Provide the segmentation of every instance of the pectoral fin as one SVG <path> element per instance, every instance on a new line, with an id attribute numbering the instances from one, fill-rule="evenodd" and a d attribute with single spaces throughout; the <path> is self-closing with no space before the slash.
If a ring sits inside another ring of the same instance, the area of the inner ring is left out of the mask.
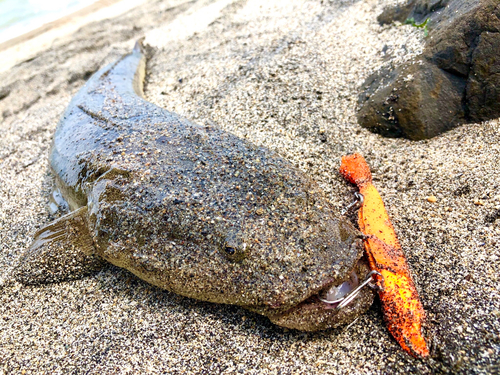
<path id="1" fill-rule="evenodd" d="M 42 228 L 35 234 L 33 243 L 20 258 L 13 272 L 14 279 L 25 285 L 50 283 L 81 278 L 102 268 L 103 260 L 94 253 L 94 245 L 87 226 L 87 207 L 85 206 L 66 215 L 50 223 Z"/>

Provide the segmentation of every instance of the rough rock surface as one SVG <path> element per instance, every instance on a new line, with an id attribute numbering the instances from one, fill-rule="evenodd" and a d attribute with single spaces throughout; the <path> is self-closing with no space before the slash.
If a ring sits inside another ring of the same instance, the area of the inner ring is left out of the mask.
<path id="1" fill-rule="evenodd" d="M 374 131 L 389 136 L 403 136 L 414 140 L 430 138 L 462 123 L 483 121 L 500 116 L 500 3 L 496 0 L 413 0 L 404 4 L 386 9 L 377 19 L 382 23 L 405 20 L 413 18 L 418 25 L 428 19 L 428 36 L 424 53 L 415 59 L 397 67 L 391 71 L 383 70 L 377 72 L 367 79 L 364 86 L 365 90 L 359 97 L 360 108 L 358 119 L 361 125 Z"/>

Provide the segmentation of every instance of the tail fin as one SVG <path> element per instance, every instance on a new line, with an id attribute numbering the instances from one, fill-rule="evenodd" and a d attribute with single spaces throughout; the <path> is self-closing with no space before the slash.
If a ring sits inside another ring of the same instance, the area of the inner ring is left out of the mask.
<path id="1" fill-rule="evenodd" d="M 141 37 L 143 38 L 138 39 L 135 44 L 133 49 L 133 53 L 140 53 L 146 55 L 144 45 L 143 43 L 145 39 L 145 37 Z"/>

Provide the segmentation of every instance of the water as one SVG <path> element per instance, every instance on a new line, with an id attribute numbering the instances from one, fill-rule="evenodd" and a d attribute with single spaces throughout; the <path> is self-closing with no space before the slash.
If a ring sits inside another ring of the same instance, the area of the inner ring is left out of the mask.
<path id="1" fill-rule="evenodd" d="M 49 22 L 51 22 L 94 3 L 97 0 L 0 0 L 0 43 L 16 37 L 33 30 Z"/>

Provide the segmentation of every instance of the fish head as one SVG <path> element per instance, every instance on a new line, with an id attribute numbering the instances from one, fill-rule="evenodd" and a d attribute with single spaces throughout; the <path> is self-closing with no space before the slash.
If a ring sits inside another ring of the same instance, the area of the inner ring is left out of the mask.
<path id="1" fill-rule="evenodd" d="M 307 198 L 296 207 L 291 207 L 290 200 L 275 200 L 273 208 L 268 211 L 244 209 L 245 215 L 238 220 L 221 221 L 213 233 L 217 233 L 211 252 L 218 261 L 213 266 L 215 270 L 205 271 L 205 275 L 215 272 L 219 274 L 218 281 L 202 288 L 206 290 L 214 287 L 224 291 L 231 291 L 232 303 L 241 305 L 248 309 L 269 317 L 274 324 L 295 329 L 313 331 L 334 327 L 351 322 L 356 317 L 367 310 L 373 301 L 374 293 L 368 288 L 362 290 L 352 303 L 341 309 L 337 309 L 339 302 L 331 303 L 324 300 L 340 300 L 354 290 L 369 273 L 369 269 L 363 257 L 363 242 L 361 233 L 345 218 L 334 216 L 332 208 L 327 204 L 318 191 L 309 190 Z M 215 302 L 227 303 L 227 295 L 221 293 L 216 297 Z M 310 201 L 321 202 L 324 208 Z"/>
<path id="2" fill-rule="evenodd" d="M 372 303 L 374 293 L 365 289 L 348 307 L 338 310 L 334 305 L 320 301 L 329 293 L 334 294 L 337 289 L 345 294 L 352 290 L 369 270 L 362 260 L 363 246 L 360 232 L 348 221 L 337 215 L 318 187 L 309 180 L 301 181 L 301 176 L 284 177 L 273 182 L 274 189 L 268 190 L 259 177 L 249 185 L 240 184 L 230 189 L 219 187 L 218 193 L 190 191 L 181 186 L 162 191 L 162 184 L 149 174 L 141 183 L 133 183 L 129 177 L 116 176 L 111 180 L 102 179 L 97 182 L 89 199 L 90 225 L 99 255 L 113 264 L 127 269 L 150 283 L 182 295 L 211 302 L 239 305 L 268 317 L 278 325 L 311 331 L 333 327 L 347 323 L 366 310 Z"/>

